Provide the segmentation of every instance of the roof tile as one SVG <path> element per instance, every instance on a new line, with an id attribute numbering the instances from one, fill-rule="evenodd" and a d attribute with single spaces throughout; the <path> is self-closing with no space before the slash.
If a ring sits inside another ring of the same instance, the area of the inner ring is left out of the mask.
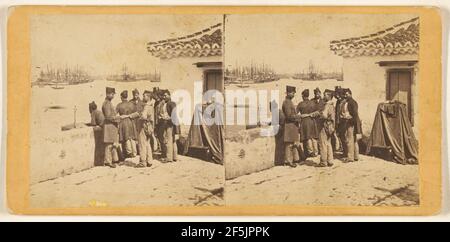
<path id="1" fill-rule="evenodd" d="M 334 51 L 337 55 L 348 57 L 366 55 L 372 56 L 375 55 L 387 55 L 410 54 L 418 53 L 419 43 L 419 18 L 417 17 L 400 23 L 384 30 L 379 31 L 375 33 L 359 37 L 349 38 L 338 40 L 334 40 L 330 42 L 330 50 Z"/>

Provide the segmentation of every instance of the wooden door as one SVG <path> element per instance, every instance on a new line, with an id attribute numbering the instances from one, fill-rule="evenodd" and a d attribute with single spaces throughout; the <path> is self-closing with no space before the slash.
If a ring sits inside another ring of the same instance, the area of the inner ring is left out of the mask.
<path id="1" fill-rule="evenodd" d="M 217 91 L 223 92 L 223 80 L 222 71 L 218 70 L 216 71 L 206 71 L 205 76 L 205 80 L 204 91 L 213 90 L 219 90 Z"/>
<path id="2" fill-rule="evenodd" d="M 411 92 L 412 76 L 410 70 L 398 70 L 389 72 L 388 87 L 388 100 L 394 100 L 399 101 L 406 104 L 409 118 L 412 123 L 412 115 L 411 110 L 412 112 L 411 103 Z"/>

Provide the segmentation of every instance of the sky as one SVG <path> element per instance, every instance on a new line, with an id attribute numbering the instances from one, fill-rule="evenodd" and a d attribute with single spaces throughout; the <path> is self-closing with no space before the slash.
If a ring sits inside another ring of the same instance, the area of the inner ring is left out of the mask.
<path id="1" fill-rule="evenodd" d="M 414 18 L 416 15 L 392 14 L 364 14 L 300 14 L 266 15 L 257 14 L 253 15 L 227 15 L 225 25 L 225 63 L 228 68 L 238 65 L 248 65 L 252 62 L 261 64 L 263 63 L 271 65 L 277 73 L 297 73 L 307 69 L 311 59 L 315 66 L 324 71 L 341 71 L 342 65 L 342 58 L 334 54 L 329 48 L 330 41 L 371 34 L 392 26 L 400 22 Z"/>
<path id="2" fill-rule="evenodd" d="M 74 66 L 78 65 L 89 71 L 90 75 L 98 75 L 117 74 L 126 62 L 130 71 L 140 73 L 152 73 L 159 67 L 159 59 L 152 56 L 146 49 L 146 43 L 191 34 L 215 24 L 223 22 L 223 15 L 37 15 L 32 17 L 30 21 L 31 35 L 32 76 L 36 77 L 40 71 L 37 67 L 46 68 L 47 65 L 54 67 Z"/>
<path id="3" fill-rule="evenodd" d="M 146 51 L 147 42 L 188 35 L 223 21 L 223 15 L 121 15 L 33 15 L 30 20 L 31 42 L 32 79 L 36 78 L 40 70 L 36 67 L 44 68 L 48 65 L 53 67 L 76 66 L 84 67 L 91 75 L 118 74 L 125 63 L 130 71 L 138 73 L 152 73 L 159 68 L 159 60 Z M 316 14 L 300 14 L 266 15 L 227 15 L 225 30 L 225 66 L 230 67 L 236 64 L 263 63 L 271 65 L 279 73 L 295 73 L 303 71 L 308 67 L 310 60 L 321 70 L 341 71 L 342 58 L 329 51 L 329 42 L 333 40 L 359 36 L 373 33 L 414 17 L 414 15 L 386 15 L 368 14 L 364 15 Z"/>

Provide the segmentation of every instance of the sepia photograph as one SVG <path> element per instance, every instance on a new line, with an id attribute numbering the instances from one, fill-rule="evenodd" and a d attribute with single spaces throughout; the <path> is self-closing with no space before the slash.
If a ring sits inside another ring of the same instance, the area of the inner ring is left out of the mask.
<path id="1" fill-rule="evenodd" d="M 86 6 L 28 6 L 11 8 L 8 20 L 8 56 L 7 203 L 13 213 L 44 215 L 256 216 L 377 215 L 428 215 L 439 212 L 442 197 L 441 127 L 441 35 L 439 10 L 423 7 L 258 7 L 226 7 Z M 197 230 L 185 228 L 188 235 Z"/>
<path id="2" fill-rule="evenodd" d="M 419 36 L 419 17 L 410 15 L 270 15 L 143 16 L 36 16 L 31 19 L 32 90 L 31 117 L 31 169 L 30 204 L 39 207 L 71 207 L 125 205 L 229 205 L 252 204 L 415 206 L 420 205 L 419 194 L 417 111 L 417 92 Z M 214 109 L 212 126 L 204 115 Z"/>
<path id="3" fill-rule="evenodd" d="M 33 15 L 30 19 L 31 82 L 30 125 L 30 188 L 29 199 L 31 207 L 46 208 L 170 205 L 175 206 L 215 206 L 224 204 L 223 125 L 206 125 L 199 112 L 213 104 L 213 99 L 203 99 L 203 94 L 209 90 L 221 90 L 223 86 L 222 63 L 222 49 L 223 15 L 111 15 Z"/>
<path id="4" fill-rule="evenodd" d="M 225 193 L 227 205 L 310 205 L 333 206 L 416 206 L 420 204 L 419 194 L 418 123 L 419 31 L 419 16 L 409 14 L 270 14 L 236 15 L 226 15 L 225 26 L 225 51 L 226 129 L 225 163 L 226 177 Z"/>

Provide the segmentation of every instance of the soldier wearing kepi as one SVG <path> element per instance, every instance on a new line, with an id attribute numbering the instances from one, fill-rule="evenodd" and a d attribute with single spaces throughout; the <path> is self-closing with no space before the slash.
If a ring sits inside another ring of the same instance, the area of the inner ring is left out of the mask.
<path id="1" fill-rule="evenodd" d="M 335 112 L 332 100 L 333 95 L 331 90 L 324 90 L 324 106 L 323 111 L 320 112 L 317 123 L 319 131 L 319 141 L 320 157 L 320 161 L 319 166 L 322 167 L 329 166 L 333 166 L 332 159 L 333 161 L 333 151 L 331 141 L 332 136 L 334 135 L 335 127 L 334 121 L 335 119 Z"/>
<path id="2" fill-rule="evenodd" d="M 115 108 L 111 102 L 114 97 L 115 93 L 115 88 L 106 87 L 106 97 L 104 102 L 102 106 L 102 110 L 104 117 L 104 122 L 103 129 L 105 150 L 104 165 L 113 168 L 117 167 L 114 163 L 119 161 L 117 150 L 116 144 L 117 144 L 119 140 L 118 133 L 118 124 L 121 118 L 117 114 Z"/>
<path id="3" fill-rule="evenodd" d="M 298 128 L 298 124 L 300 116 L 296 114 L 296 108 L 292 100 L 296 93 L 296 88 L 292 86 L 286 86 L 286 98 L 282 105 L 282 109 L 284 116 L 285 120 L 284 129 L 284 141 L 285 155 L 284 159 L 285 165 L 292 167 L 296 167 L 295 161 L 296 162 L 300 160 L 297 148 L 297 145 L 299 145 L 300 139 Z"/>
<path id="4" fill-rule="evenodd" d="M 121 142 L 124 155 L 132 158 L 137 155 L 136 144 L 136 128 L 133 120 L 137 116 L 135 107 L 132 103 L 128 101 L 128 91 L 124 91 L 120 94 L 121 96 L 122 102 L 117 105 L 116 110 L 120 116 L 119 131 L 118 129 L 119 135 L 119 141 Z"/>
<path id="5" fill-rule="evenodd" d="M 150 140 L 153 135 L 154 129 L 154 108 L 152 100 L 152 93 L 149 91 L 145 91 L 143 94 L 143 106 L 142 111 L 139 112 L 139 118 L 137 118 L 137 122 L 138 142 L 140 153 L 140 163 L 136 166 L 139 168 L 148 167 L 152 166 L 153 155 L 153 151 L 151 146 L 151 142 Z"/>

